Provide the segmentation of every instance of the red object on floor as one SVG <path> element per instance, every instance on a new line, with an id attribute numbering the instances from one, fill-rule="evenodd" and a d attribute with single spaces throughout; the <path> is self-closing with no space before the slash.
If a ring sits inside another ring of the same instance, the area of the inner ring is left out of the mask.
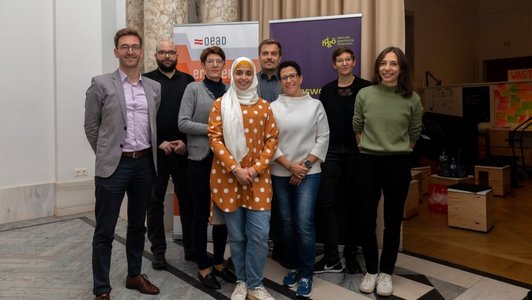
<path id="1" fill-rule="evenodd" d="M 429 210 L 439 212 L 447 213 L 448 207 L 447 196 L 448 198 L 448 189 L 446 185 L 434 184 L 429 184 Z"/>

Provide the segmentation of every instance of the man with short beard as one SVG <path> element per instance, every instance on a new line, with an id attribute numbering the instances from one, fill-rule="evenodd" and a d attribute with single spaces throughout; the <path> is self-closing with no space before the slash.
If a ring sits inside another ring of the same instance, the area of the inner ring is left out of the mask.
<path id="1" fill-rule="evenodd" d="M 258 48 L 259 52 L 259 58 L 261 69 L 257 74 L 258 84 L 258 95 L 265 100 L 272 102 L 276 100 L 278 96 L 282 91 L 277 73 L 279 64 L 281 60 L 282 52 L 281 44 L 277 41 L 273 39 L 265 39 L 260 44 Z"/>
<path id="2" fill-rule="evenodd" d="M 159 42 L 156 48 L 155 58 L 159 68 L 143 75 L 161 83 L 161 103 L 157 115 L 158 175 L 154 182 L 151 199 L 148 205 L 147 214 L 147 227 L 148 237 L 151 243 L 151 250 L 154 256 L 152 263 L 153 269 L 166 269 L 167 264 L 165 259 L 166 243 L 164 225 L 164 202 L 169 178 L 171 175 L 175 193 L 178 199 L 182 229 L 183 246 L 185 259 L 190 261 L 194 260 L 192 248 L 192 205 L 187 186 L 187 181 L 186 135 L 179 131 L 177 123 L 182 96 L 188 83 L 193 82 L 194 78 L 190 75 L 176 69 L 178 56 L 174 42 L 165 40 Z"/>

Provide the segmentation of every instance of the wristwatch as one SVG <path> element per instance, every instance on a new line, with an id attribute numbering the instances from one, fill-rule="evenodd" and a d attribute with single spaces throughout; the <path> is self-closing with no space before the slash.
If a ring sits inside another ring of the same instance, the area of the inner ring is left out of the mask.
<path id="1" fill-rule="evenodd" d="M 306 159 L 305 159 L 303 163 L 304 163 L 304 165 L 307 169 L 311 169 L 312 167 L 312 162 L 310 160 Z"/>

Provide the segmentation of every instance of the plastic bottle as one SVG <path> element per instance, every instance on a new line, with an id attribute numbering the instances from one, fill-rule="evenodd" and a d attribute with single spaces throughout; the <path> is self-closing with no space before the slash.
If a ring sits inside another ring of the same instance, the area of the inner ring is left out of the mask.
<path id="1" fill-rule="evenodd" d="M 455 159 L 453 156 L 451 159 L 450 167 L 449 165 L 450 171 L 450 176 L 453 177 L 459 177 L 457 173 L 457 169 Z"/>
<path id="2" fill-rule="evenodd" d="M 459 150 L 458 149 L 457 154 L 456 167 L 457 177 L 461 177 L 459 178 L 465 177 L 464 171 L 463 167 L 461 163 L 461 151 Z"/>
<path id="3" fill-rule="evenodd" d="M 450 175 L 449 173 L 448 158 L 444 148 L 442 151 L 439 157 L 439 175 L 448 177 Z"/>

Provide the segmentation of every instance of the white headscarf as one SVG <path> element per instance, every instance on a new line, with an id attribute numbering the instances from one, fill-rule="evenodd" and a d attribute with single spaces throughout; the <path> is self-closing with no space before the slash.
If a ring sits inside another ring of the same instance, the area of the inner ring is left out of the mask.
<path id="1" fill-rule="evenodd" d="M 222 126 L 225 145 L 237 163 L 240 163 L 242 159 L 246 156 L 248 150 L 246 144 L 246 140 L 244 130 L 242 113 L 240 105 L 253 105 L 258 101 L 259 97 L 257 93 L 258 79 L 257 80 L 255 65 L 252 60 L 246 57 L 240 57 L 235 60 L 231 67 L 231 79 L 230 86 L 226 92 L 222 97 L 221 104 L 222 122 Z M 252 67 L 253 74 L 252 78 L 252 82 L 249 88 L 245 90 L 238 89 L 234 81 L 234 72 L 239 63 L 244 61 L 248 62 Z"/>

